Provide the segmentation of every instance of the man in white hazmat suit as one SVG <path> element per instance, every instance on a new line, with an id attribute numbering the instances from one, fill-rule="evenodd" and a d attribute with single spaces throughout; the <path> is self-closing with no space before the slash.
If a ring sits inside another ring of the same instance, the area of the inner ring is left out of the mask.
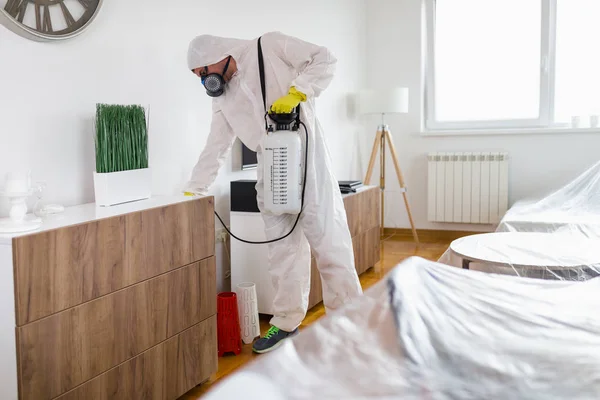
<path id="1" fill-rule="evenodd" d="M 284 239 L 268 244 L 269 269 L 276 292 L 273 305 L 274 313 L 269 331 L 254 343 L 253 351 L 262 353 L 275 349 L 285 339 L 295 335 L 307 312 L 310 283 L 311 247 L 314 252 L 323 284 L 323 297 L 326 310 L 334 310 L 362 294 L 354 263 L 353 249 L 344 206 L 338 183 L 332 172 L 331 158 L 324 139 L 322 129 L 316 117 L 314 101 L 332 80 L 337 60 L 326 48 L 305 42 L 278 32 L 271 32 L 261 37 L 266 89 L 266 102 L 269 112 L 289 113 L 300 103 L 301 117 L 308 130 L 308 158 L 304 206 L 299 223 L 291 234 Z M 213 93 L 213 113 L 211 127 L 207 142 L 185 188 L 186 194 L 206 195 L 230 151 L 236 136 L 250 149 L 257 152 L 257 202 L 264 220 L 267 240 L 277 239 L 289 233 L 296 219 L 296 215 L 273 216 L 264 210 L 261 142 L 265 135 L 265 111 L 260 82 L 258 54 L 258 39 L 242 40 L 203 35 L 191 40 L 188 55 L 188 68 L 201 78 L 209 92 L 209 86 L 206 82 L 216 77 L 224 85 L 224 90 Z M 305 146 L 305 138 L 302 127 L 300 131 Z"/>

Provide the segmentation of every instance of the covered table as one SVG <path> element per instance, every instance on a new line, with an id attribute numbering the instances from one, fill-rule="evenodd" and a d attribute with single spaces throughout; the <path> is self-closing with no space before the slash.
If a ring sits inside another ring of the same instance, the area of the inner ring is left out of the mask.
<path id="1" fill-rule="evenodd" d="M 589 258 L 586 254 L 597 249 L 587 249 L 583 246 L 597 246 L 595 241 L 600 239 L 600 161 L 590 167 L 571 182 L 539 199 L 525 199 L 517 202 L 509 209 L 496 228 L 496 232 L 515 233 L 527 232 L 561 235 L 555 239 L 540 235 L 533 249 L 525 241 L 506 246 L 495 247 L 502 262 L 489 262 L 485 259 L 473 260 L 469 268 L 493 273 L 536 277 L 545 279 L 584 280 L 595 277 L 600 270 L 594 257 Z M 456 267 L 462 267 L 463 258 L 449 248 L 437 261 Z M 553 268 L 535 271 L 535 268 L 524 268 L 515 260 L 529 259 L 539 257 L 538 262 L 530 261 L 533 266 L 547 264 Z M 577 267 L 570 263 L 560 264 L 562 260 L 566 260 L 576 256 L 583 264 Z M 540 240 L 548 242 L 546 251 Z M 557 267 L 564 267 L 562 272 Z"/>
<path id="2" fill-rule="evenodd" d="M 590 238 L 567 234 L 536 232 L 496 232 L 466 236 L 453 241 L 450 246 L 450 251 L 462 260 L 461 265 L 467 270 L 472 262 L 484 264 L 495 269 L 502 268 L 510 269 L 515 275 L 535 278 L 548 279 L 584 280 L 598 276 L 600 269 L 600 238 Z"/>

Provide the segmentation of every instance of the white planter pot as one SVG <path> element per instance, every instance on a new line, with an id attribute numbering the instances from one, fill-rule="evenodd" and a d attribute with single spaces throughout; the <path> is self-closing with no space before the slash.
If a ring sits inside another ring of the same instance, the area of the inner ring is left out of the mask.
<path id="1" fill-rule="evenodd" d="M 140 169 L 108 173 L 100 173 L 94 172 L 94 179 L 95 201 L 97 206 L 110 206 L 135 201 L 146 199 L 151 197 L 151 173 L 149 168 Z"/>
<path id="2" fill-rule="evenodd" d="M 256 337 L 260 337 L 260 329 L 257 299 L 256 287 L 254 283 L 246 282 L 246 283 L 237 284 L 236 291 L 238 302 L 238 308 L 241 332 L 241 338 L 245 344 L 251 344 Z"/>

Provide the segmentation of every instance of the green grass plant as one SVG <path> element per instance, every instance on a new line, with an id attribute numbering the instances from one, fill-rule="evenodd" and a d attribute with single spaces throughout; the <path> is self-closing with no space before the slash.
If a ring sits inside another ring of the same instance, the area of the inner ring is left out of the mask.
<path id="1" fill-rule="evenodd" d="M 122 105 L 96 104 L 95 135 L 96 173 L 107 173 L 148 168 L 148 141 L 146 117 L 144 108 L 138 105 Z"/>

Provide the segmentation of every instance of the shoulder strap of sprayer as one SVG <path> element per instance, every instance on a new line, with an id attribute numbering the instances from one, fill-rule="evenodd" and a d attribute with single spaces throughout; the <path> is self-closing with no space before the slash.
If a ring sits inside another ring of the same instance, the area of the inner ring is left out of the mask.
<path id="1" fill-rule="evenodd" d="M 268 123 L 266 117 L 266 113 L 268 112 L 266 102 L 266 89 L 265 85 L 264 66 L 264 62 L 261 43 L 261 36 L 258 39 L 258 57 L 259 71 L 261 86 L 263 100 L 265 112 L 265 129 L 268 129 Z M 297 121 L 299 124 L 300 118 L 300 104 L 297 107 Z"/>
<path id="2" fill-rule="evenodd" d="M 259 37 L 258 42 L 258 57 L 259 71 L 261 87 L 262 94 L 265 111 L 267 114 L 266 97 L 266 92 L 264 72 L 264 62 L 261 43 L 261 37 Z M 265 114 L 265 129 L 268 129 L 268 125 Z"/>

